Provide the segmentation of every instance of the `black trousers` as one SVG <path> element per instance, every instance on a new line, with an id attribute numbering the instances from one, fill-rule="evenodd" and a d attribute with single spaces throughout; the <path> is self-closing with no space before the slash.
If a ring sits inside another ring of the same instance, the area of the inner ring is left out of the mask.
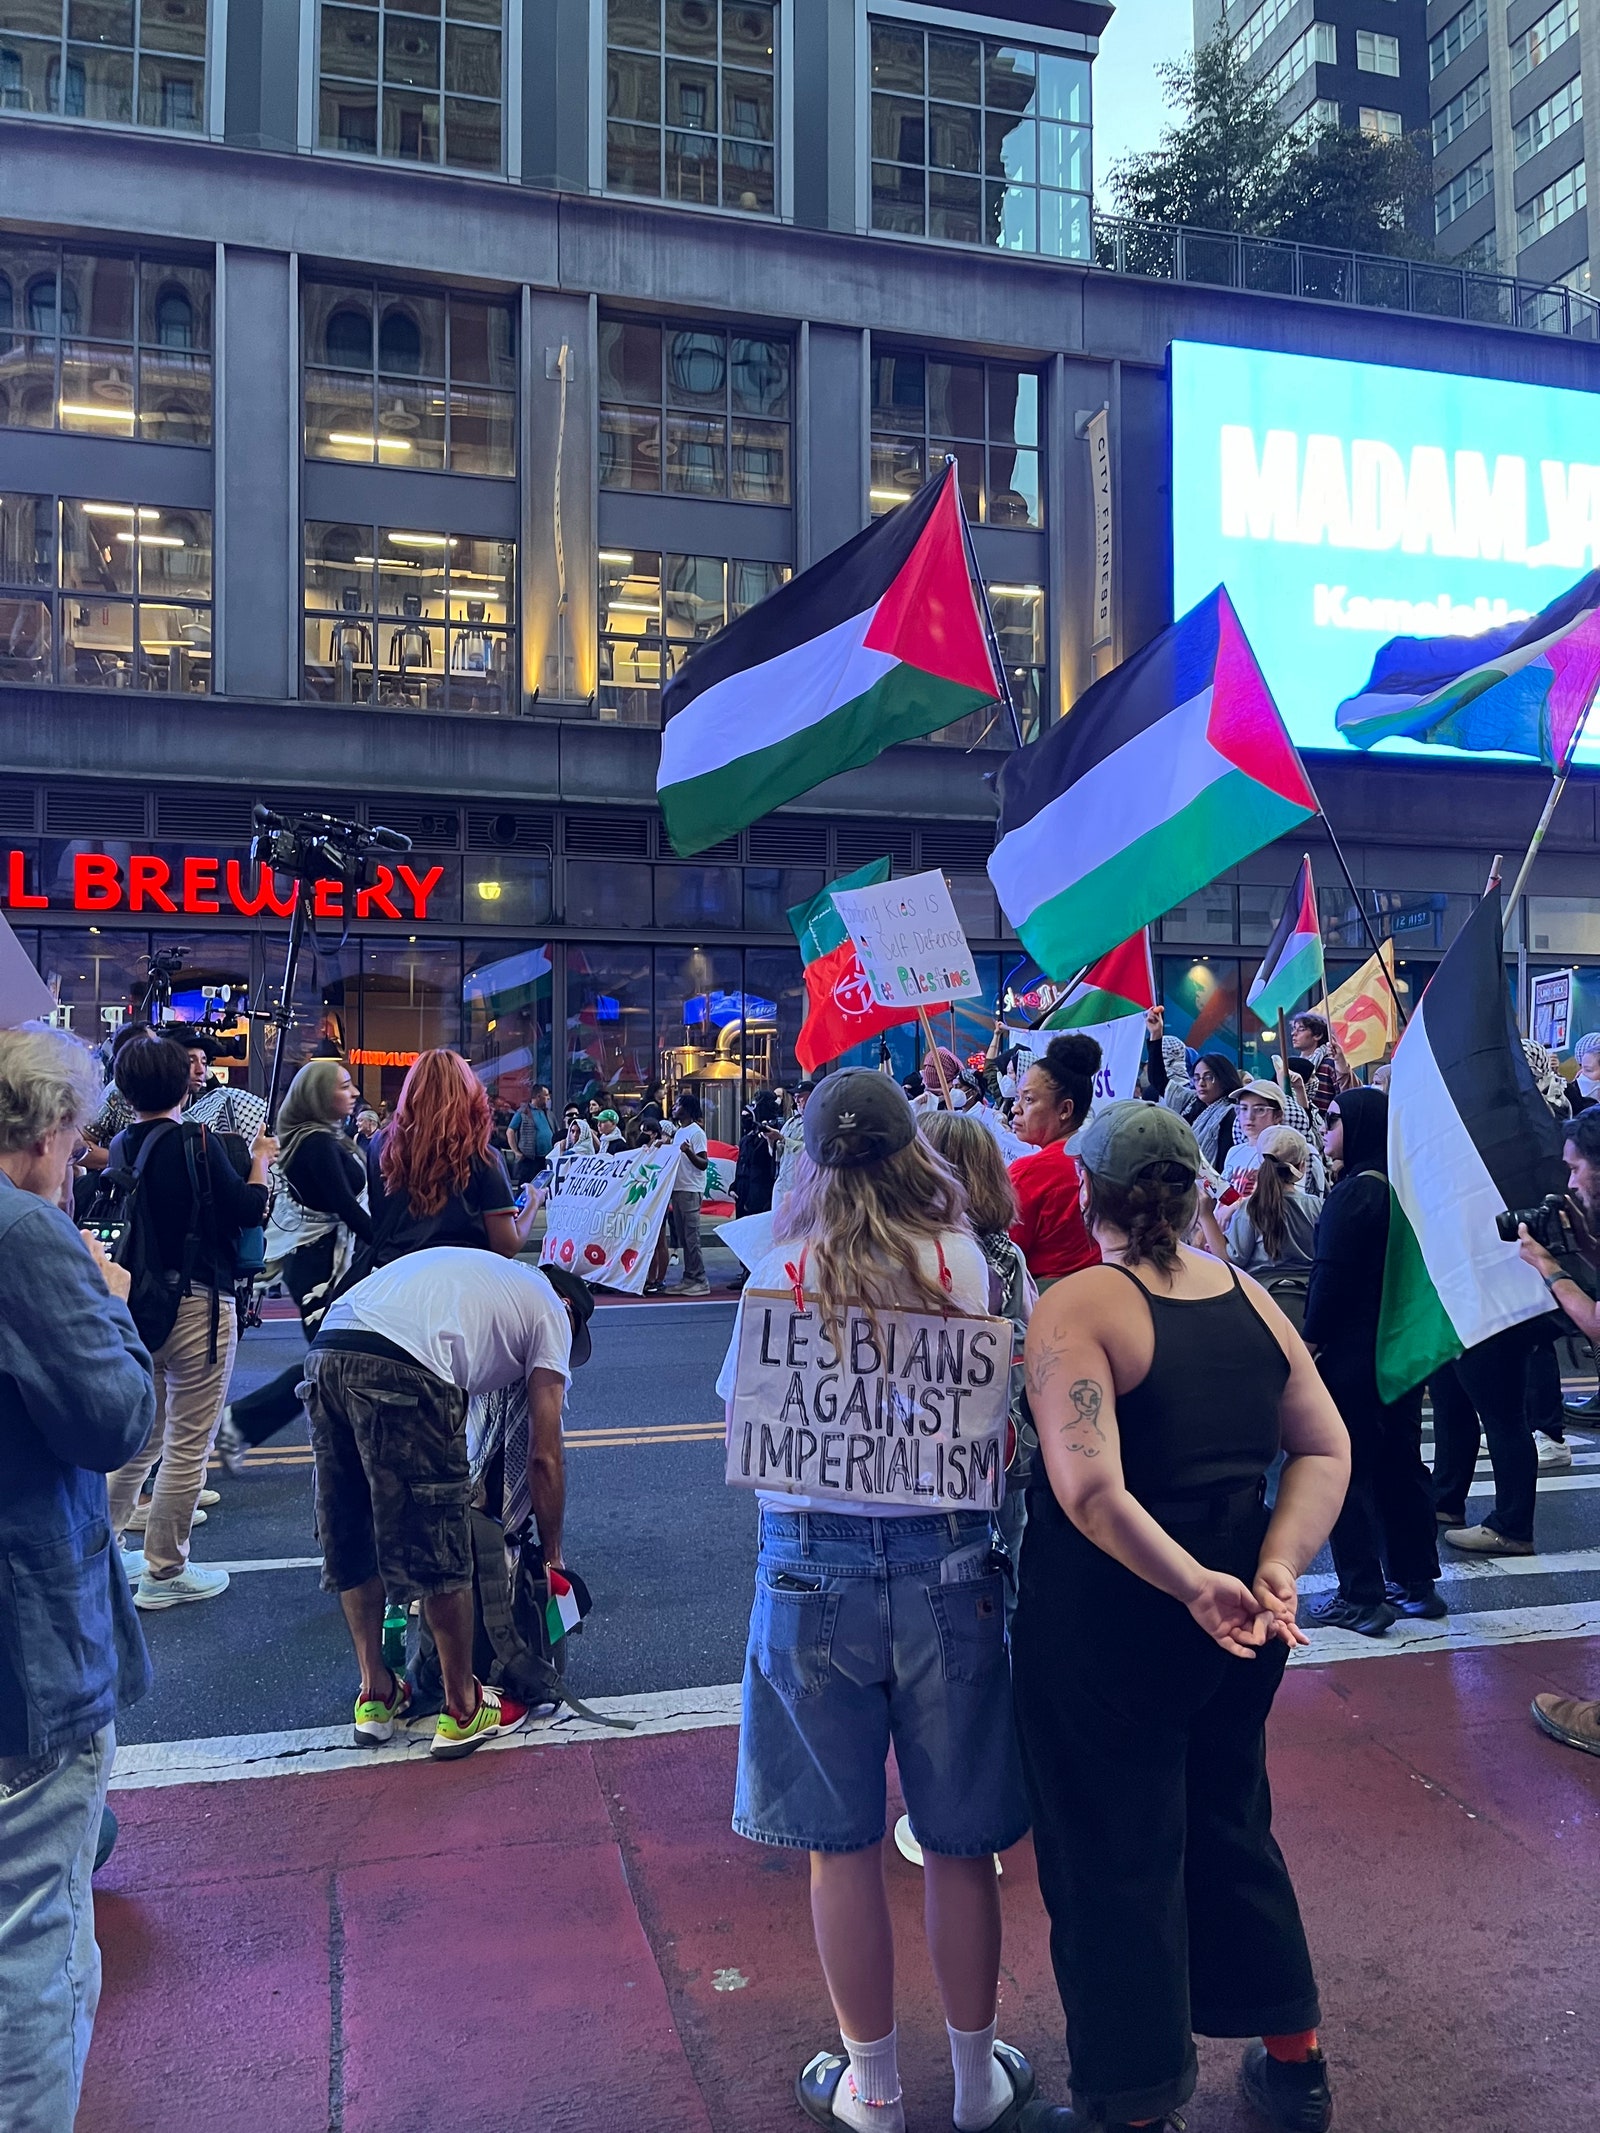
<path id="1" fill-rule="evenodd" d="M 244 1397 L 231 1403 L 231 1422 L 250 1446 L 259 1446 L 298 1418 L 303 1411 L 295 1389 L 305 1376 L 304 1365 L 296 1363 Z M 303 1314 L 310 1293 L 328 1281 L 333 1269 L 336 1239 L 333 1233 L 288 1255 L 283 1264 L 282 1279 Z"/>
<path id="2" fill-rule="evenodd" d="M 1530 1349 L 1528 1358 L 1526 1406 L 1529 1426 L 1558 1441 L 1564 1441 L 1565 1423 L 1558 1345 L 1565 1323 L 1559 1316 L 1550 1316 L 1533 1322 L 1530 1331 Z"/>
<path id="3" fill-rule="evenodd" d="M 1526 1407 L 1530 1333 L 1519 1324 L 1466 1351 L 1430 1379 L 1434 1416 L 1435 1452 L 1433 1475 L 1436 1508 L 1464 1524 L 1481 1438 L 1486 1438 L 1494 1477 L 1494 1506 L 1483 1522 L 1508 1539 L 1532 1541 L 1537 1484 L 1537 1457 Z"/>
<path id="4" fill-rule="evenodd" d="M 1331 1355 L 1322 1362 L 1323 1375 L 1349 1431 L 1352 1457 L 1351 1478 L 1342 1510 L 1329 1539 L 1342 1596 L 1362 1606 L 1383 1601 L 1386 1577 L 1411 1592 L 1431 1584 L 1439 1575 L 1433 1491 L 1421 1450 L 1422 1390 L 1418 1387 L 1394 1404 L 1382 1404 L 1370 1373 L 1341 1373 Z"/>
<path id="5" fill-rule="evenodd" d="M 1238 2037 L 1306 2031 L 1321 2019 L 1315 1983 L 1293 1885 L 1272 1831 L 1263 1728 L 1288 1656 L 1279 1643 L 1246 1662 L 1220 1651 L 1179 1604 L 1126 1571 L 1071 1528 L 1045 1486 L 1031 1489 L 1013 1639 L 1014 1700 L 1042 1895 L 1050 1917 L 1052 1963 L 1066 2016 L 1073 2102 L 1087 2116 L 1115 2121 L 1158 2117 L 1182 2106 L 1197 2084 L 1194 2033 Z M 1183 1544 L 1209 1565 L 1252 1576 L 1266 1518 L 1257 1510 L 1240 1533 L 1179 1531 Z"/>

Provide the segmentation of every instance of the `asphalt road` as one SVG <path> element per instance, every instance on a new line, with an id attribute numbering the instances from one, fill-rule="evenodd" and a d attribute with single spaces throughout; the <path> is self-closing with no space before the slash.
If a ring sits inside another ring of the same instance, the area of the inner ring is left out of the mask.
<path id="1" fill-rule="evenodd" d="M 750 1497 L 724 1487 L 715 1378 L 734 1316 L 730 1299 L 604 1305 L 595 1319 L 594 1359 L 577 1374 L 567 1411 L 568 1505 L 565 1552 L 590 1584 L 596 1607 L 568 1658 L 571 1684 L 584 1697 L 621 1696 L 733 1682 L 741 1669 L 755 1553 L 756 1509 Z M 357 1681 L 339 1610 L 310 1566 L 235 1570 L 229 1590 L 217 1600 L 143 1617 L 157 1678 L 149 1697 L 118 1719 L 123 1741 L 179 1740 L 343 1724 Z M 1505 1613 L 1534 1634 L 1565 1634 L 1548 1611 L 1600 1599 L 1600 1435 L 1575 1434 L 1576 1469 L 1541 1483 L 1537 1558 L 1514 1567 L 1449 1560 L 1443 1589 L 1455 1613 Z M 201 1563 L 277 1565 L 313 1558 L 310 1452 L 297 1428 L 252 1456 L 243 1476 L 211 1475 L 223 1497 L 193 1541 Z M 243 1392 L 304 1352 L 298 1325 L 274 1320 L 241 1345 L 234 1389 Z M 1331 1570 L 1325 1556 L 1313 1569 L 1312 1586 Z M 1487 1497 L 1474 1497 L 1474 1517 L 1489 1507 Z"/>

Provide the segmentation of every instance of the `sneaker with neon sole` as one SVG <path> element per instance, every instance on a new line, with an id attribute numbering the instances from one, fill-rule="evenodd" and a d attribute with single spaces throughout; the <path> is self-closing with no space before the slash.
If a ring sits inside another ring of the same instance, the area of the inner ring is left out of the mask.
<path id="1" fill-rule="evenodd" d="M 373 1748 L 385 1745 L 394 1737 L 397 1725 L 403 1721 L 411 1700 L 410 1686 L 404 1674 L 391 1674 L 392 1690 L 390 1699 L 357 1697 L 354 1707 L 354 1745 L 358 1748 Z"/>
<path id="2" fill-rule="evenodd" d="M 528 1714 L 528 1707 L 505 1696 L 500 1690 L 479 1683 L 479 1703 L 470 1719 L 459 1720 L 447 1709 L 440 1711 L 430 1754 L 437 1759 L 455 1759 L 471 1754 L 487 1740 L 513 1731 L 522 1725 Z"/>

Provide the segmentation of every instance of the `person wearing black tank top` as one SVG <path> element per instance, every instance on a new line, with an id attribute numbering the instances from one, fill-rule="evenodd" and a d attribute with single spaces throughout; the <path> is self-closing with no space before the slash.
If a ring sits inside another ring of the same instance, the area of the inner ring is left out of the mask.
<path id="1" fill-rule="evenodd" d="M 1179 1242 L 1193 1223 L 1200 1154 L 1189 1126 L 1165 1108 L 1127 1101 L 1102 1107 L 1071 1147 L 1085 1171 L 1085 1211 L 1105 1263 L 1070 1276 L 1043 1298 L 1030 1323 L 1025 1366 L 1044 1467 L 1032 1486 L 1012 1642 L 1015 1710 L 1057 1982 L 1068 2021 L 1073 2107 L 1029 2105 L 1022 2133 L 1168 2125 L 1197 2085 L 1194 2034 L 1252 2038 L 1240 2072 L 1247 2100 L 1283 2133 L 1325 2133 L 1332 2115 L 1316 1987 L 1293 1886 L 1272 1832 L 1263 1729 L 1290 1649 L 1307 1641 L 1296 1625 L 1297 1580 L 1328 1537 L 1348 1483 L 1346 1430 L 1296 1331 L 1254 1281 Z M 1270 1512 L 1264 1482 L 1281 1449 L 1288 1454 Z"/>

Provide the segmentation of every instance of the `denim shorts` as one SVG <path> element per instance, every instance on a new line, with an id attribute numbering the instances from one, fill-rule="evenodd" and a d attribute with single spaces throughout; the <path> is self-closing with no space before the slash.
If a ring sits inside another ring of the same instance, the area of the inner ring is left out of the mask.
<path id="1" fill-rule="evenodd" d="M 745 1664 L 734 1830 L 757 1842 L 821 1852 L 857 1851 L 882 1841 L 886 1825 L 886 1758 L 892 1742 L 912 1830 L 925 1850 L 949 1856 L 983 1856 L 1016 1843 L 1028 1828 L 1028 1812 L 1012 1720 L 1001 1573 L 994 1564 L 989 1516 L 970 1512 L 887 1519 L 842 1514 L 762 1511 L 756 1588 Z"/>

